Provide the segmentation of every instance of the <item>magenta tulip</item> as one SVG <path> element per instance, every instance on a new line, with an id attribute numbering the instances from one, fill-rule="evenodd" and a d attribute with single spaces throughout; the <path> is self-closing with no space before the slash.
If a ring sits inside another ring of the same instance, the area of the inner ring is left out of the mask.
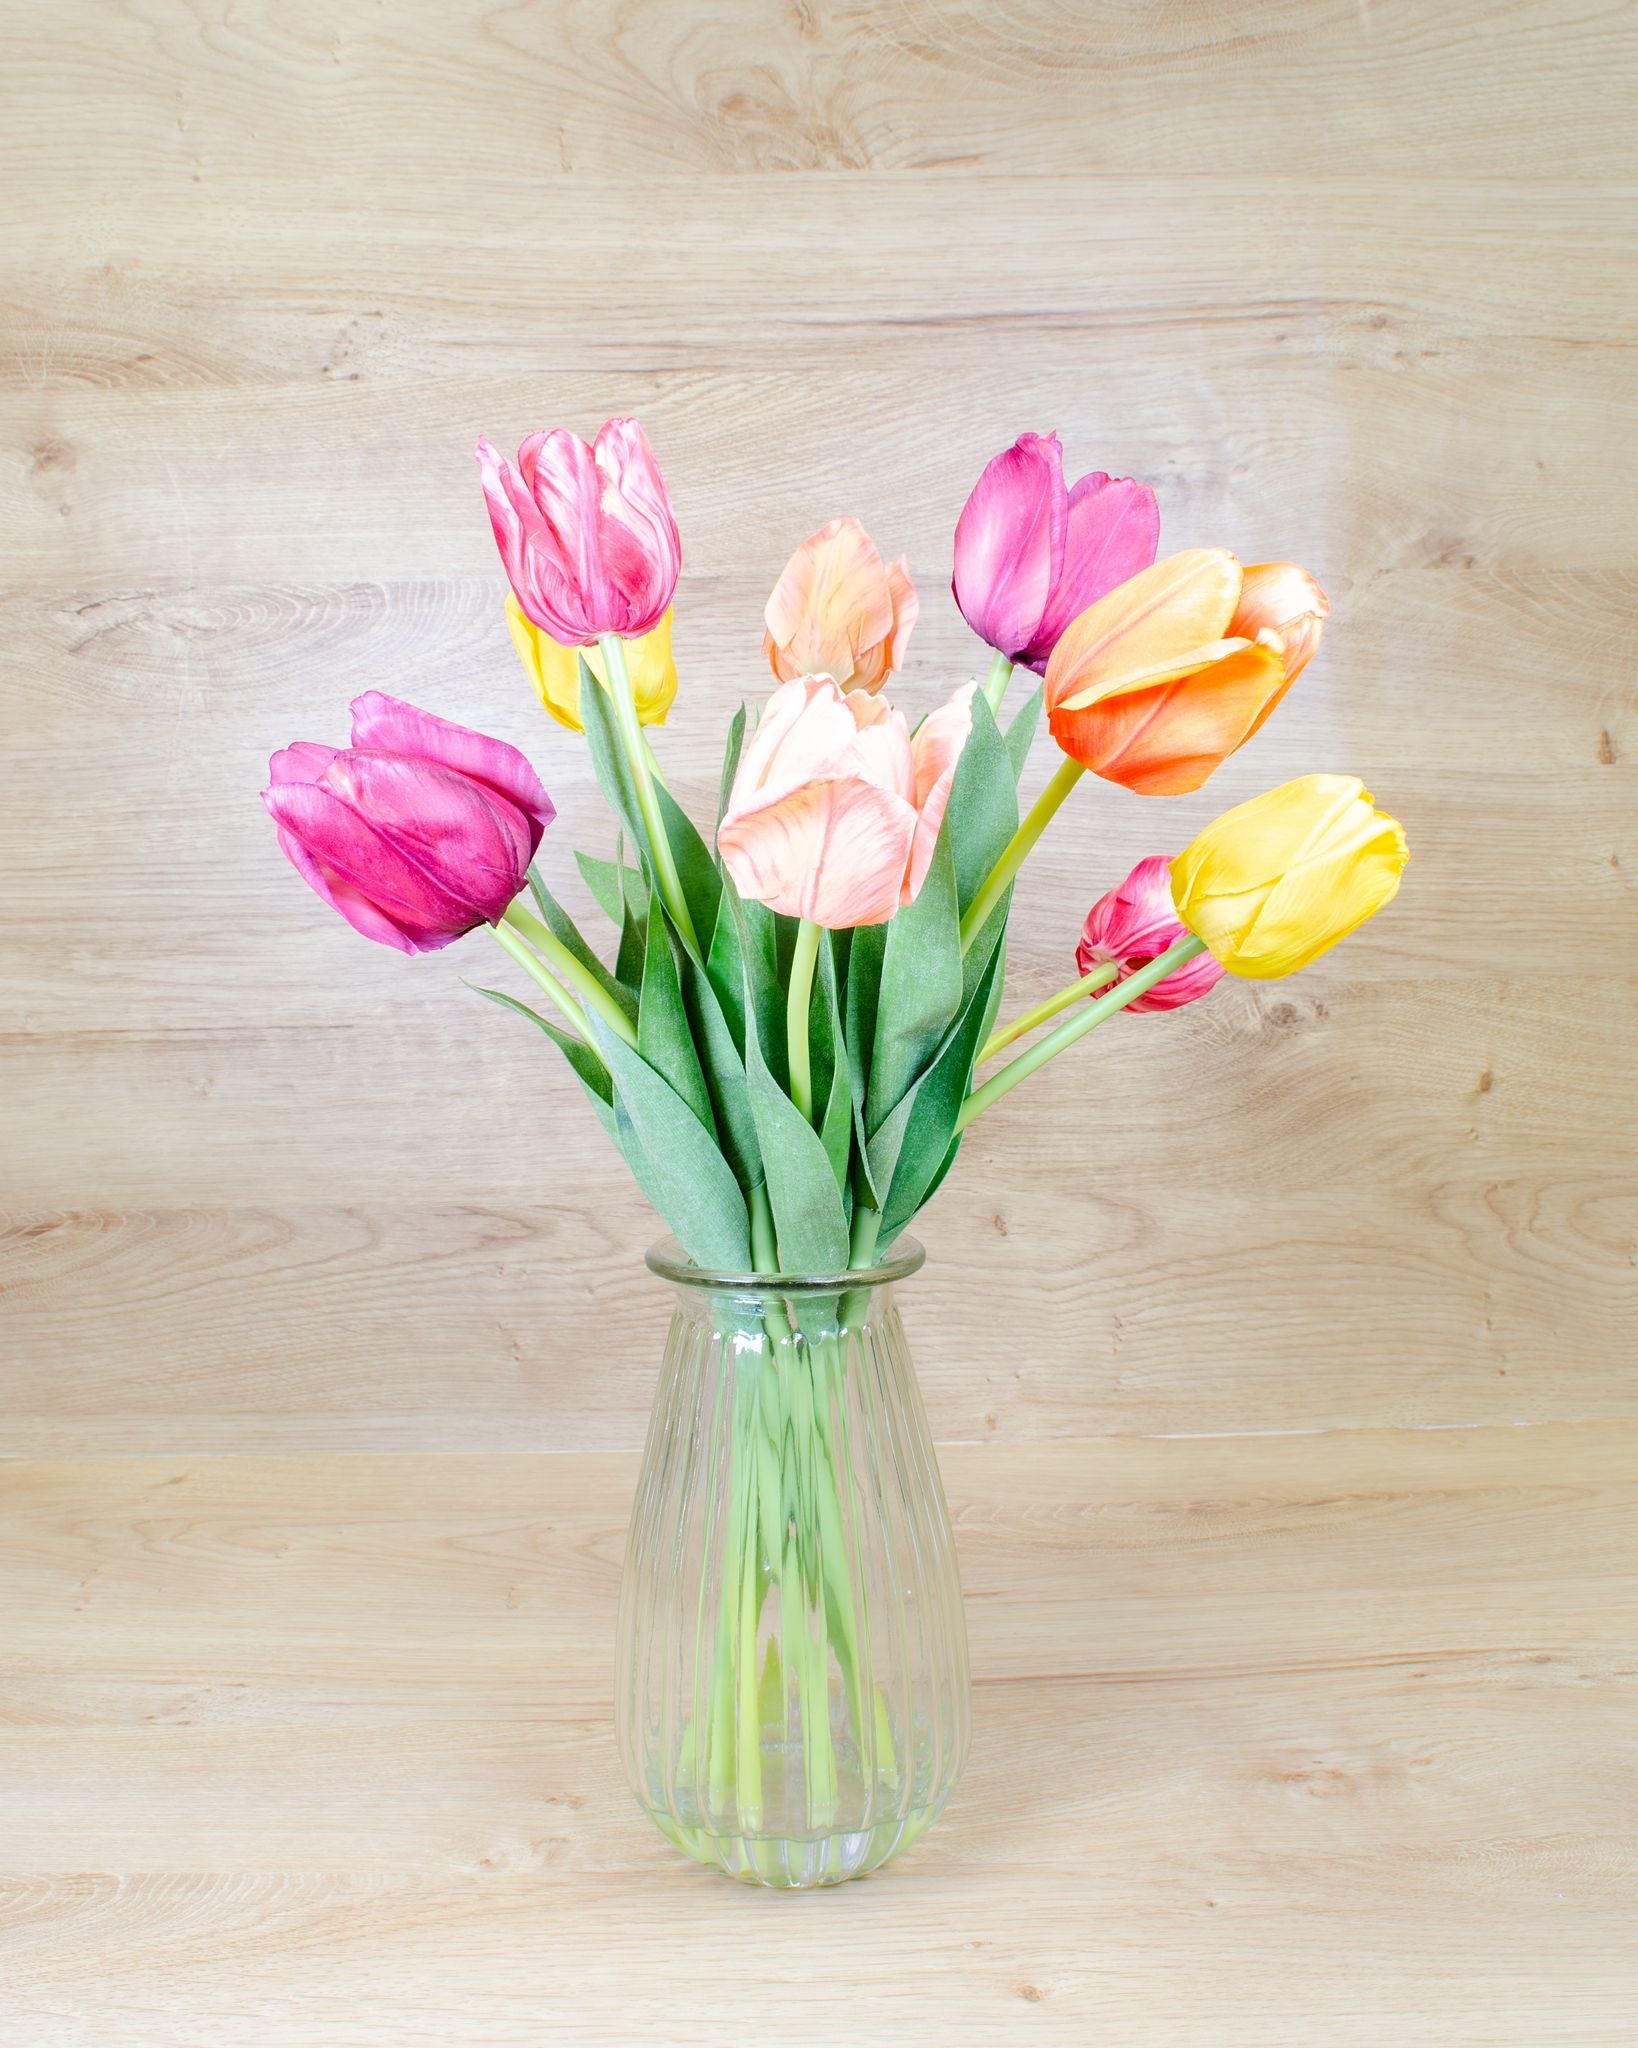
<path id="1" fill-rule="evenodd" d="M 510 746 L 373 690 L 352 703 L 352 746 L 345 750 L 299 741 L 273 756 L 263 802 L 276 823 L 281 847 L 304 880 L 364 936 L 411 954 L 439 949 L 483 922 L 497 923 L 518 892 L 555 808 L 525 757 Z"/>
<path id="2" fill-rule="evenodd" d="M 1088 914 L 1076 955 L 1078 968 L 1083 976 L 1109 961 L 1120 963 L 1114 986 L 1189 934 L 1175 912 L 1171 890 L 1169 856 L 1151 856 L 1140 861 L 1122 884 L 1099 899 Z M 1131 1012 L 1156 1012 L 1177 1008 L 1207 994 L 1223 976 L 1223 967 L 1209 952 L 1196 955 L 1126 1006 Z"/>
<path id="3" fill-rule="evenodd" d="M 982 640 L 1010 659 L 1041 673 L 1059 637 L 1078 614 L 1154 561 L 1160 536 L 1156 496 L 1147 485 L 1095 471 L 1066 489 L 1059 438 L 1026 433 L 987 465 L 956 525 L 953 589 L 963 615 Z"/>
<path id="4" fill-rule="evenodd" d="M 476 450 L 494 536 L 519 607 L 536 626 L 564 646 L 588 645 L 605 633 L 638 638 L 658 625 L 672 600 L 680 569 L 680 538 L 666 486 L 648 439 L 637 421 L 617 417 L 604 424 L 591 447 L 567 429 L 534 434 L 521 444 L 516 469 L 484 438 Z"/>

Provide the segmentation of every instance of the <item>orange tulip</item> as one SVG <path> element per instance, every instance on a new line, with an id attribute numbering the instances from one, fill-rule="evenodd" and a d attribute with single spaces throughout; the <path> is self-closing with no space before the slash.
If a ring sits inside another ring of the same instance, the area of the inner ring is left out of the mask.
<path id="1" fill-rule="evenodd" d="M 1167 558 L 1120 585 L 1080 615 L 1061 636 L 1048 663 L 1044 692 L 1050 727 L 1059 747 L 1077 763 L 1142 795 L 1169 795 L 1195 790 L 1265 722 L 1317 649 L 1329 607 L 1324 592 L 1306 571 L 1292 564 L 1241 565 L 1227 549 L 1199 549 Z"/>
<path id="2" fill-rule="evenodd" d="M 906 644 L 920 610 L 905 557 L 885 566 L 876 545 L 855 518 L 832 520 L 798 547 L 781 574 L 767 603 L 764 649 L 775 675 L 783 682 L 809 675 L 830 675 L 843 690 L 878 691 L 894 669 L 902 667 Z"/>

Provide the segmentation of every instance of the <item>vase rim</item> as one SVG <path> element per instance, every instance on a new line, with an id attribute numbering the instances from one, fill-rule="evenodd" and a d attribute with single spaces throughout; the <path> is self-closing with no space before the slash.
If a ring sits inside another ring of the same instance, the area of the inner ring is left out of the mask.
<path id="1" fill-rule="evenodd" d="M 917 1239 L 901 1234 L 888 1249 L 888 1253 L 873 1267 L 821 1274 L 776 1272 L 772 1273 L 717 1271 L 703 1268 L 691 1260 L 675 1236 L 665 1236 L 649 1247 L 644 1262 L 654 1274 L 675 1284 L 718 1293 L 801 1295 L 830 1294 L 886 1285 L 912 1276 L 925 1263 L 925 1249 Z"/>

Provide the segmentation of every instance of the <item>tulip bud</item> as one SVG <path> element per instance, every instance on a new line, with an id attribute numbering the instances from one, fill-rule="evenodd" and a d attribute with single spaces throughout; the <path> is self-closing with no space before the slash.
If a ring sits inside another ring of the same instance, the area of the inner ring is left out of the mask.
<path id="1" fill-rule="evenodd" d="M 607 686 L 603 655 L 600 646 L 565 647 L 532 623 L 509 591 L 506 606 L 509 630 L 542 706 L 560 724 L 577 733 L 584 730 L 580 707 L 580 661 L 584 659 L 599 682 Z M 651 631 L 626 643 L 626 659 L 639 721 L 644 726 L 663 724 L 677 693 L 678 677 L 671 642 L 672 613 L 669 609 Z"/>
<path id="2" fill-rule="evenodd" d="M 1199 788 L 1268 718 L 1317 648 L 1329 604 L 1308 572 L 1287 563 L 1244 568 L 1227 549 L 1198 549 L 1165 559 L 1119 586 L 1077 617 L 1059 639 L 1046 670 L 1045 700 L 1051 732 L 1062 750 L 1083 767 L 1146 796 L 1180 794 Z"/>
<path id="3" fill-rule="evenodd" d="M 885 922 L 919 893 L 933 854 L 961 751 L 971 730 L 972 682 L 923 721 L 912 739 L 902 713 L 863 691 L 843 693 L 829 676 L 795 678 L 774 692 L 742 757 L 718 835 L 719 851 L 739 893 L 784 914 L 838 930 Z"/>
<path id="4" fill-rule="evenodd" d="M 876 545 L 855 518 L 831 520 L 797 548 L 783 570 L 767 603 L 764 651 L 776 676 L 783 682 L 807 675 L 830 675 L 844 692 L 855 689 L 875 693 L 894 669 L 902 668 L 907 643 L 920 609 L 905 557 L 885 566 Z"/>
<path id="5" fill-rule="evenodd" d="M 555 808 L 525 758 L 510 746 L 377 692 L 367 692 L 352 704 L 352 747 L 343 750 L 300 741 L 273 755 L 263 803 L 276 822 L 281 847 L 304 880 L 364 936 L 411 954 L 439 949 L 484 921 L 495 925 L 518 893 Z"/>
<path id="6" fill-rule="evenodd" d="M 566 429 L 532 435 L 520 446 L 516 470 L 483 438 L 476 449 L 494 535 L 513 591 L 525 616 L 559 644 L 582 647 L 606 632 L 636 638 L 656 627 L 673 600 L 682 548 L 668 493 L 648 438 L 635 420 L 616 418 L 603 425 L 591 447 Z"/>
<path id="7" fill-rule="evenodd" d="M 1169 859 L 1151 855 L 1138 863 L 1124 882 L 1098 900 L 1087 916 L 1075 958 L 1083 978 L 1103 962 L 1118 961 L 1117 984 L 1159 956 L 1186 935 L 1172 902 Z M 1179 1007 L 1208 994 L 1221 978 L 1225 969 L 1207 952 L 1185 962 L 1151 989 L 1125 1006 L 1133 1013 L 1162 1011 Z"/>
<path id="8" fill-rule="evenodd" d="M 1359 778 L 1319 774 L 1293 780 L 1220 815 L 1172 864 L 1172 897 L 1177 914 L 1228 972 L 1243 978 L 1270 979 L 1290 974 L 1312 962 L 1393 898 L 1409 853 L 1399 823 L 1376 810 Z"/>
<path id="9" fill-rule="evenodd" d="M 987 465 L 957 521 L 953 591 L 969 626 L 991 647 L 1040 673 L 1064 630 L 1086 607 L 1154 562 L 1159 536 L 1159 514 L 1153 490 L 1132 480 L 1091 472 L 1066 489 L 1061 445 L 1056 435 L 1025 434 Z"/>

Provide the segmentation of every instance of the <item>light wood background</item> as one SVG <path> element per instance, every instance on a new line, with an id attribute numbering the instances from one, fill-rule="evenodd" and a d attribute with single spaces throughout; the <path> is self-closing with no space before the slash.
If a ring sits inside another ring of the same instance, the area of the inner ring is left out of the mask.
<path id="1" fill-rule="evenodd" d="M 377 0 L 12 0 L 0 16 L 0 705 L 0 1261 L 0 2042 L 7 2048 L 438 2048 L 518 2043 L 1121 2043 L 1138 2048 L 1538 2048 L 1633 2041 L 1638 1855 L 1637 723 L 1633 682 L 1638 21 L 1611 0 L 852 0 Z M 703 811 L 728 708 L 761 689 L 760 603 L 791 545 L 842 511 L 909 556 L 925 602 L 901 699 L 923 709 L 981 661 L 946 592 L 952 519 L 985 458 L 1020 429 L 1059 427 L 1072 463 L 1152 478 L 1169 549 L 1208 542 L 1309 563 L 1335 600 L 1328 644 L 1275 722 L 1198 797 L 1163 804 L 1089 791 L 1027 872 L 1016 929 L 1017 1002 L 1060 984 L 1091 897 L 1235 799 L 1309 768 L 1356 771 L 1407 825 L 1415 857 L 1393 910 L 1302 979 L 1115 1026 L 983 1122 L 924 1225 L 931 1261 L 904 1301 L 957 1518 L 979 1685 L 972 1771 L 942 1827 L 882 1878 L 813 1900 L 745 1893 L 678 1860 L 627 1801 L 611 1747 L 609 1667 L 619 1547 L 667 1305 L 638 1262 L 655 1227 L 548 1049 L 460 985 L 505 975 L 484 938 L 413 963 L 357 940 L 285 868 L 256 797 L 275 746 L 344 736 L 348 696 L 378 685 L 525 745 L 561 806 L 546 862 L 578 905 L 569 847 L 610 844 L 581 747 L 535 710 L 510 650 L 470 445 L 636 410 L 661 450 L 686 536 L 668 772 Z"/>

